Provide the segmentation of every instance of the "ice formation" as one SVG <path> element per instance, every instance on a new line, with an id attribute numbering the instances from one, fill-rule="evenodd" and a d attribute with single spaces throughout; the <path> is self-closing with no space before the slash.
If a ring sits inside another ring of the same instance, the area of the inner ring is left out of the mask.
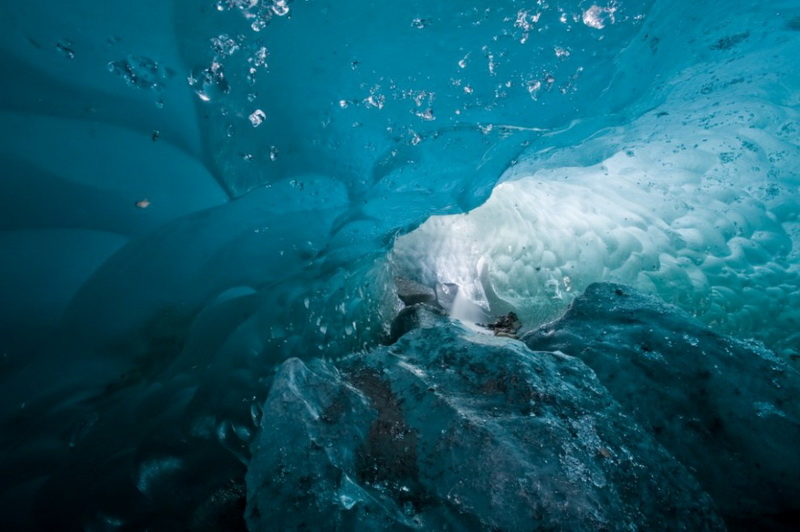
<path id="1" fill-rule="evenodd" d="M 798 231 L 797 218 L 800 154 L 797 132 L 798 110 L 798 75 L 780 66 L 786 40 L 777 34 L 756 43 L 745 26 L 740 32 L 724 38 L 696 36 L 705 46 L 697 64 L 687 65 L 659 84 L 635 107 L 644 111 L 595 131 L 579 146 L 541 149 L 512 168 L 484 205 L 464 215 L 432 218 L 418 230 L 399 239 L 394 251 L 400 274 L 427 284 L 446 282 L 460 284 L 473 300 L 487 308 L 511 304 L 537 324 L 558 316 L 592 281 L 611 280 L 633 285 L 679 305 L 718 330 L 763 340 L 785 356 L 798 355 L 798 339 L 791 330 L 800 318 L 798 284 Z M 665 44 L 662 37 L 651 36 L 650 44 L 637 42 L 625 53 L 653 54 Z M 539 143 L 547 145 L 581 124 L 547 134 Z M 732 54 L 720 65 L 718 54 Z"/>
<path id="2" fill-rule="evenodd" d="M 277 522 L 300 527 L 292 508 L 310 514 L 308 526 L 497 529 L 692 528 L 790 527 L 798 514 L 795 457 L 799 336 L 800 75 L 793 61 L 800 46 L 800 8 L 795 1 L 700 3 L 683 0 L 385 2 L 294 0 L 55 1 L 0 4 L 0 53 L 7 76 L 0 89 L 0 302 L 0 527 L 4 530 L 262 530 Z M 530 348 L 478 326 L 512 310 L 520 316 Z M 655 419 L 664 404 L 677 419 Z M 543 437 L 551 443 L 544 451 L 530 444 Z"/>

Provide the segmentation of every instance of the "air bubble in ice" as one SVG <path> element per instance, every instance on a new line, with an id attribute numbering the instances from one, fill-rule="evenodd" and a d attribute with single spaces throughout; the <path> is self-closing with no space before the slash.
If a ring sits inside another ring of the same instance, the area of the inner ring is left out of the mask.
<path id="1" fill-rule="evenodd" d="M 191 73 L 188 79 L 188 83 L 195 91 L 201 100 L 208 102 L 230 92 L 230 87 L 225 77 L 223 65 L 214 60 L 208 68 L 196 67 Z"/>
<path id="2" fill-rule="evenodd" d="M 253 113 L 249 115 L 249 119 L 253 127 L 257 127 L 261 125 L 266 118 L 266 114 L 260 109 L 256 109 Z"/>
<path id="3" fill-rule="evenodd" d="M 141 89 L 158 90 L 163 89 L 165 83 L 173 74 L 172 70 L 161 65 L 156 61 L 147 57 L 139 56 L 129 56 L 119 60 L 110 62 L 107 67 L 110 72 L 120 77 L 130 86 Z"/>

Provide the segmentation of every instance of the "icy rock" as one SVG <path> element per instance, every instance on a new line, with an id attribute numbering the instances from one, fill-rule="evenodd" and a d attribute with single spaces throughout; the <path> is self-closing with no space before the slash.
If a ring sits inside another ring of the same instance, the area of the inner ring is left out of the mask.
<path id="1" fill-rule="evenodd" d="M 395 282 L 398 298 L 406 305 L 413 305 L 419 303 L 423 303 L 431 305 L 436 305 L 436 294 L 433 289 L 429 287 L 405 278 L 396 278 Z"/>
<path id="2" fill-rule="evenodd" d="M 246 517 L 250 531 L 282 529 L 371 530 L 409 528 L 431 530 L 596 530 L 600 529 L 715 530 L 724 528 L 708 495 L 702 491 L 693 477 L 619 408 L 587 366 L 578 359 L 558 353 L 531 352 L 520 342 L 468 331 L 454 324 L 413 330 L 393 345 L 333 362 L 289 360 L 280 367 L 265 405 L 261 430 L 246 477 L 248 498 Z"/>
<path id="3" fill-rule="evenodd" d="M 348 385 L 331 364 L 316 360 L 307 366 L 298 359 L 289 359 L 281 367 L 265 404 L 262 422 L 263 432 L 258 439 L 246 478 L 248 497 L 246 517 L 249 530 L 294 529 L 313 529 L 321 527 L 330 519 L 337 519 L 337 528 L 352 527 L 359 516 L 363 526 L 380 524 L 385 512 L 381 503 L 347 476 L 356 470 L 356 450 L 363 444 L 370 424 L 376 417 L 365 396 Z M 346 514 L 338 509 L 352 510 Z M 379 522 L 367 520 L 371 516 Z"/>
<path id="4" fill-rule="evenodd" d="M 403 335 L 415 329 L 422 328 L 428 328 L 443 324 L 446 320 L 446 315 L 444 311 L 437 306 L 433 306 L 421 303 L 403 308 L 392 321 L 390 328 L 390 332 L 389 343 L 394 343 Z"/>
<path id="5" fill-rule="evenodd" d="M 764 519 L 767 515 L 786 516 L 800 509 L 800 455 L 796 452 L 800 438 L 800 409 L 796 401 L 800 393 L 800 375 L 761 344 L 736 340 L 713 332 L 684 312 L 624 285 L 597 283 L 589 286 L 562 318 L 526 335 L 521 339 L 532 349 L 558 350 L 579 357 L 594 370 L 599 380 L 628 412 L 680 461 L 692 471 L 725 517 L 733 522 Z"/>

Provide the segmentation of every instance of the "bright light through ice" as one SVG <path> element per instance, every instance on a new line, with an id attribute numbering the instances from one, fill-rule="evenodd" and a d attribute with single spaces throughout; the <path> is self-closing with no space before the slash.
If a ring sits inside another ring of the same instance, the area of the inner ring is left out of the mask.
<path id="1" fill-rule="evenodd" d="M 584 24 L 595 29 L 603 29 L 606 24 L 606 20 L 609 20 L 612 24 L 614 21 L 614 14 L 617 8 L 613 7 L 609 7 L 603 8 L 596 5 L 591 5 L 583 14 L 582 19 Z"/>
<path id="2" fill-rule="evenodd" d="M 683 139 L 696 139 L 704 148 L 673 153 L 670 139 L 641 141 L 591 166 L 555 166 L 551 168 L 516 172 L 516 180 L 503 182 L 484 205 L 467 214 L 432 218 L 415 231 L 397 240 L 393 259 L 398 275 L 429 285 L 448 283 L 459 286 L 459 293 L 496 316 L 514 308 L 529 327 L 554 319 L 592 282 L 613 281 L 634 286 L 678 305 L 720 331 L 746 337 L 756 336 L 773 347 L 786 340 L 782 332 L 799 318 L 796 307 L 779 304 L 795 297 L 797 283 L 795 234 L 779 221 L 782 212 L 776 188 L 763 190 L 751 187 L 754 166 L 750 156 L 759 150 L 754 141 L 748 141 L 744 157 L 724 155 L 728 140 L 724 132 L 713 134 L 703 127 L 702 112 L 696 124 L 656 112 L 631 124 L 631 130 L 651 131 L 668 126 Z M 775 308 L 773 317 L 758 318 L 754 308 Z M 708 184 L 708 176 L 727 175 L 728 183 Z M 670 166 L 654 166 L 664 153 L 670 153 Z M 776 141 L 761 133 L 765 146 Z M 739 285 L 748 287 L 744 292 L 730 289 Z"/>

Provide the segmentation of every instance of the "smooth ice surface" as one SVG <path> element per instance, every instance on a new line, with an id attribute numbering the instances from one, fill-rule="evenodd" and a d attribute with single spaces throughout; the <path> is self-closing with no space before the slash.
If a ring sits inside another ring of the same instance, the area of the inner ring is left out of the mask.
<path id="1" fill-rule="evenodd" d="M 383 2 L 368 0 L 127 0 L 0 3 L 0 52 L 5 76 L 0 88 L 0 325 L 0 528 L 14 530 L 243 529 L 246 480 L 253 444 L 261 437 L 261 413 L 277 371 L 287 359 L 310 364 L 370 352 L 431 321 L 402 308 L 410 293 L 470 327 L 515 310 L 529 330 L 559 317 L 594 280 L 624 282 L 683 308 L 717 333 L 760 340 L 790 365 L 798 361 L 798 174 L 800 8 L 795 0 L 697 3 L 686 0 Z"/>

